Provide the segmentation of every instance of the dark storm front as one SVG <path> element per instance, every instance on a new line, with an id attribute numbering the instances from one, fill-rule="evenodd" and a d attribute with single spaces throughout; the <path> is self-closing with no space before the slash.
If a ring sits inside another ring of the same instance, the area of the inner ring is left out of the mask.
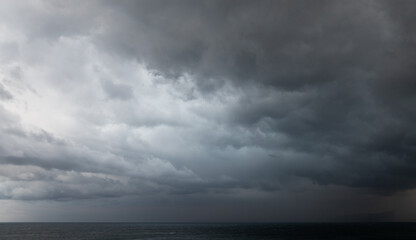
<path id="1" fill-rule="evenodd" d="M 324 223 L 312 223 L 308 224 L 304 223 L 272 224 L 147 224 L 125 223 L 2 223 L 0 226 L 0 239 L 5 240 L 21 240 L 60 239 L 65 240 L 86 239 L 170 239 L 301 239 L 299 240 L 308 239 L 416 239 L 416 223 L 332 223 L 328 224 Z"/>

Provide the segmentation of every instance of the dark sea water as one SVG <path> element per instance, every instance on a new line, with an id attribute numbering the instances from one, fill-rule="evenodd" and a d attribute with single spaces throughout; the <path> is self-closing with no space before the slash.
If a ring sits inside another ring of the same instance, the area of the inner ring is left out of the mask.
<path id="1" fill-rule="evenodd" d="M 0 223 L 0 240 L 21 240 L 60 239 L 64 240 L 87 239 L 157 239 L 193 239 L 197 240 L 204 239 L 253 239 L 257 240 L 262 239 L 296 239 L 300 240 L 313 239 L 338 239 L 342 240 L 353 239 L 409 239 L 416 240 L 416 223 L 309 223 L 265 224 L 151 224 L 129 223 Z"/>

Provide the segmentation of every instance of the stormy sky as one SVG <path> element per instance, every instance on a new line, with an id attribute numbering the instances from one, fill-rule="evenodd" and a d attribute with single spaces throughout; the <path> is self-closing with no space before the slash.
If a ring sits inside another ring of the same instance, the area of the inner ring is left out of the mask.
<path id="1" fill-rule="evenodd" d="M 167 222 L 190 221 L 416 221 L 416 27 L 416 1 L 383 1 L 266 1 L 214 0 L 68 1 L 39 0 L 29 1 L 2 0 L 0 8 L 0 221 L 160 221 Z"/>

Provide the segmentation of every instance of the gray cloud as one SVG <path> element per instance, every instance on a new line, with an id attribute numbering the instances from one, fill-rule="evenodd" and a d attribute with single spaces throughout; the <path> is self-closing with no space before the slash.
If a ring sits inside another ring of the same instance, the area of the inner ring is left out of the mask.
<path id="1" fill-rule="evenodd" d="M 103 87 L 108 97 L 113 98 L 124 100 L 127 100 L 132 98 L 133 97 L 133 93 L 132 88 L 127 85 L 121 84 L 116 84 L 112 82 L 109 80 L 105 81 L 103 81 Z"/>
<path id="2" fill-rule="evenodd" d="M 4 100 L 8 100 L 13 98 L 14 97 L 10 94 L 11 93 L 7 91 L 1 83 L 0 84 L 0 99 Z"/>
<path id="3" fill-rule="evenodd" d="M 32 200 L 50 199 L 64 200 L 153 195 L 187 199 L 206 194 L 215 202 L 237 193 L 253 191 L 255 197 L 261 198 L 262 194 L 288 194 L 292 196 L 316 188 L 356 189 L 350 194 L 360 200 L 366 193 L 380 199 L 416 188 L 416 132 L 414 127 L 416 98 L 415 71 L 415 31 L 413 27 L 416 5 L 411 1 L 313 1 L 149 1 L 91 1 L 81 4 L 42 1 L 37 5 L 8 2 L 3 3 L 0 20 L 4 23 L 3 36 L 0 40 L 1 61 L 0 108 L 0 151 L 1 177 L 0 198 Z M 377 218 L 394 219 L 393 210 L 380 208 L 369 212 L 340 213 L 339 217 L 368 219 Z"/>
<path id="4" fill-rule="evenodd" d="M 416 104 L 413 97 L 415 89 L 412 82 L 414 56 L 407 50 L 413 48 L 414 42 L 409 26 L 415 6 L 408 1 L 392 6 L 390 2 L 324 1 L 317 3 L 278 1 L 244 2 L 199 2 L 125 1 L 115 7 L 123 16 L 120 21 L 125 28 L 109 28 L 108 32 L 99 37 L 99 42 L 122 55 L 135 58 L 143 62 L 151 69 L 169 78 L 177 78 L 186 74 L 192 76 L 199 90 L 214 95 L 228 82 L 243 92 L 235 103 L 228 108 L 226 126 L 232 128 L 237 124 L 253 133 L 259 131 L 263 133 L 261 137 L 249 136 L 245 139 L 221 139 L 222 144 L 240 147 L 251 145 L 266 149 L 271 153 L 289 150 L 304 154 L 305 159 L 293 164 L 286 160 L 284 165 L 276 164 L 276 175 L 294 175 L 308 178 L 320 184 L 336 184 L 373 189 L 377 191 L 386 192 L 414 188 L 416 183 L 414 177 L 414 131 L 412 125 L 415 116 L 410 108 Z M 272 137 L 277 134 L 283 134 L 286 140 L 283 144 Z M 267 160 L 265 167 L 270 168 L 279 156 Z"/>
<path id="5" fill-rule="evenodd" d="M 210 2 L 196 3 L 189 1 L 182 1 L 166 3 L 162 1 L 124 1 L 116 7 L 125 17 L 120 20 L 125 27 L 109 29 L 108 35 L 100 36 L 103 41 L 117 51 L 145 62 L 149 67 L 168 76 L 179 76 L 185 73 L 191 74 L 198 80 L 198 84 L 203 90 L 206 85 L 221 84 L 217 82 L 228 78 L 240 84 L 245 81 L 253 81 L 286 89 L 298 89 L 323 83 L 353 77 L 352 74 L 366 73 L 378 65 L 381 57 L 387 49 L 394 46 L 396 32 L 385 13 L 381 2 L 361 3 L 355 0 L 347 4 L 337 1 L 323 1 L 319 3 L 294 3 L 286 1 L 262 1 L 255 4 L 249 1 Z M 207 84 L 208 78 L 216 78 L 215 83 Z"/>

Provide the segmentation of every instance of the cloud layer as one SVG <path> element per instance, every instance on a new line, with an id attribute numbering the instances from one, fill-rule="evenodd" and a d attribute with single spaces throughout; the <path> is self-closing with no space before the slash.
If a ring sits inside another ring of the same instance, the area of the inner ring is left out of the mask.
<path id="1" fill-rule="evenodd" d="M 415 55 L 416 31 L 412 26 L 416 12 L 416 5 L 411 1 L 313 1 L 90 1 L 83 3 L 44 1 L 2 1 L 0 10 L 0 198 L 20 200 L 66 200 L 149 195 L 153 194 L 180 195 L 206 194 L 213 196 L 247 191 L 270 192 L 302 192 L 317 186 L 334 186 L 358 189 L 371 194 L 389 195 L 416 188 L 416 112 Z"/>

